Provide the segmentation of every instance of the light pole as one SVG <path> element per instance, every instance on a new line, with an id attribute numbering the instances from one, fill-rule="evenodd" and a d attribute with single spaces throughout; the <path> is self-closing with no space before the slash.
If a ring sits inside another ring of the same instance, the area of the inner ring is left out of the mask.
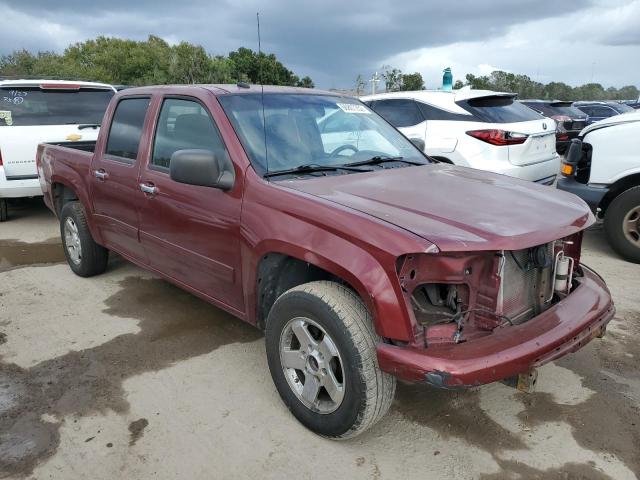
<path id="1" fill-rule="evenodd" d="M 372 95 L 375 95 L 376 91 L 377 84 L 380 80 L 380 78 L 378 74 L 378 72 L 375 72 L 371 79 L 369 81 L 371 84 L 371 89 Z"/>

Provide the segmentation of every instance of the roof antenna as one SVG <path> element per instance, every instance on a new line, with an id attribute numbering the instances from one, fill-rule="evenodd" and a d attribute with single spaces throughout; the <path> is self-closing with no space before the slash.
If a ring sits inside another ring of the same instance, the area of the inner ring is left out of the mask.
<path id="1" fill-rule="evenodd" d="M 264 138 L 265 158 L 265 166 L 266 174 L 269 173 L 268 156 L 267 140 L 266 125 L 266 119 L 264 101 L 264 87 L 262 73 L 262 65 L 263 61 L 261 49 L 261 40 L 260 29 L 259 12 L 256 13 L 257 22 L 258 44 L 259 73 L 259 81 L 261 88 L 261 103 L 262 107 L 263 127 Z M 269 176 L 267 174 L 266 177 L 268 180 Z"/>

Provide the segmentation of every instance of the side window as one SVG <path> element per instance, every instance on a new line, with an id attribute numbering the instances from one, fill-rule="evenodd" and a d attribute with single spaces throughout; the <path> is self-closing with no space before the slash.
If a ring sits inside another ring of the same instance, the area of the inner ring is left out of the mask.
<path id="1" fill-rule="evenodd" d="M 603 117 L 607 118 L 611 116 L 616 114 L 616 112 L 612 109 L 608 107 L 596 106 L 592 108 L 592 116 L 599 117 Z"/>
<path id="2" fill-rule="evenodd" d="M 114 113 L 108 136 L 105 154 L 116 157 L 130 163 L 137 158 L 138 150 L 145 118 L 148 107 L 150 102 L 150 98 L 125 98 L 119 102 Z"/>
<path id="3" fill-rule="evenodd" d="M 472 114 L 467 115 L 450 112 L 425 103 L 417 101 L 415 102 L 425 120 L 465 121 L 477 121 Z"/>
<path id="4" fill-rule="evenodd" d="M 169 169 L 171 157 L 177 150 L 192 149 L 210 150 L 217 155 L 227 156 L 227 152 L 219 132 L 208 113 L 202 105 L 196 101 L 174 98 L 168 98 L 163 101 L 156 130 L 151 161 L 151 167 L 156 169 L 165 170 Z"/>
<path id="5" fill-rule="evenodd" d="M 589 116 L 594 116 L 594 113 L 592 107 L 586 106 L 579 106 L 578 109 L 582 111 L 584 113 Z"/>
<path id="6" fill-rule="evenodd" d="M 375 102 L 373 107 L 377 113 L 394 126 L 398 128 L 412 126 L 421 123 L 424 119 L 417 106 L 413 100 L 403 99 L 391 99 L 389 100 L 380 100 Z"/>

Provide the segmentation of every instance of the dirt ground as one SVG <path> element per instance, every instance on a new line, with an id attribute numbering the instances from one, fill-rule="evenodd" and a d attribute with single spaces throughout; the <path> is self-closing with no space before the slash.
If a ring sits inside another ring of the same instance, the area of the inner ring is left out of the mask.
<path id="1" fill-rule="evenodd" d="M 611 251 L 599 226 L 586 233 L 583 261 L 601 273 L 610 286 L 618 311 L 604 339 L 593 341 L 581 351 L 541 368 L 537 392 L 528 396 L 500 383 L 462 392 L 440 391 L 421 386 L 400 385 L 391 411 L 376 427 L 354 440 L 336 443 L 316 436 L 299 425 L 282 404 L 269 376 L 261 332 L 116 257 L 105 274 L 91 279 L 78 278 L 63 262 L 56 219 L 36 200 L 10 211 L 13 219 L 0 225 L 0 478 L 75 479 L 349 478 L 492 479 L 634 479 L 640 473 L 640 266 L 623 261 Z"/>

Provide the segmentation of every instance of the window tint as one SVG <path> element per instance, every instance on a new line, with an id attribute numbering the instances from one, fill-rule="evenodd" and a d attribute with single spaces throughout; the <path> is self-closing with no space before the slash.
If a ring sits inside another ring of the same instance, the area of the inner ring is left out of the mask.
<path id="1" fill-rule="evenodd" d="M 39 125 L 92 124 L 100 124 L 108 104 L 114 94 L 113 90 L 109 89 L 80 88 L 73 90 L 42 89 L 38 86 L 10 87 L 0 87 L 0 110 L 10 111 L 9 122 L 5 117 L 0 125 L 28 126 Z"/>
<path id="2" fill-rule="evenodd" d="M 415 102 L 423 116 L 427 120 L 435 120 L 458 121 L 476 121 L 473 115 L 460 114 L 447 111 L 425 103 L 418 101 Z"/>
<path id="3" fill-rule="evenodd" d="M 155 167 L 162 169 L 168 169 L 172 155 L 178 150 L 191 149 L 211 150 L 214 154 L 223 156 L 227 154 L 226 149 L 219 133 L 211 118 L 203 106 L 196 101 L 181 99 L 169 98 L 164 100 L 160 113 L 154 141 L 153 153 L 151 163 Z"/>
<path id="4" fill-rule="evenodd" d="M 577 108 L 584 113 L 589 116 L 594 116 L 593 109 L 592 107 L 586 106 L 579 106 L 575 108 Z"/>
<path id="5" fill-rule="evenodd" d="M 130 160 L 135 160 L 137 156 L 141 135 L 146 114 L 150 99 L 148 98 L 125 98 L 118 103 L 115 111 L 110 129 L 107 143 L 106 154 Z"/>
<path id="6" fill-rule="evenodd" d="M 620 103 L 616 103 L 610 106 L 619 113 L 623 113 L 632 112 L 636 110 L 634 109 L 628 105 Z"/>
<path id="7" fill-rule="evenodd" d="M 460 106 L 471 113 L 482 121 L 492 123 L 507 123 L 537 120 L 544 118 L 542 115 L 517 101 L 513 97 L 495 96 L 490 97 L 483 97 L 455 102 Z"/>
<path id="8" fill-rule="evenodd" d="M 424 119 L 417 106 L 413 100 L 403 99 L 391 99 L 375 101 L 373 109 L 386 120 L 394 126 L 398 128 L 412 126 L 422 122 Z"/>
<path id="9" fill-rule="evenodd" d="M 604 106 L 594 106 L 592 107 L 591 108 L 592 112 L 591 116 L 598 117 L 603 117 L 607 118 L 617 114 L 617 112 L 611 108 Z"/>

